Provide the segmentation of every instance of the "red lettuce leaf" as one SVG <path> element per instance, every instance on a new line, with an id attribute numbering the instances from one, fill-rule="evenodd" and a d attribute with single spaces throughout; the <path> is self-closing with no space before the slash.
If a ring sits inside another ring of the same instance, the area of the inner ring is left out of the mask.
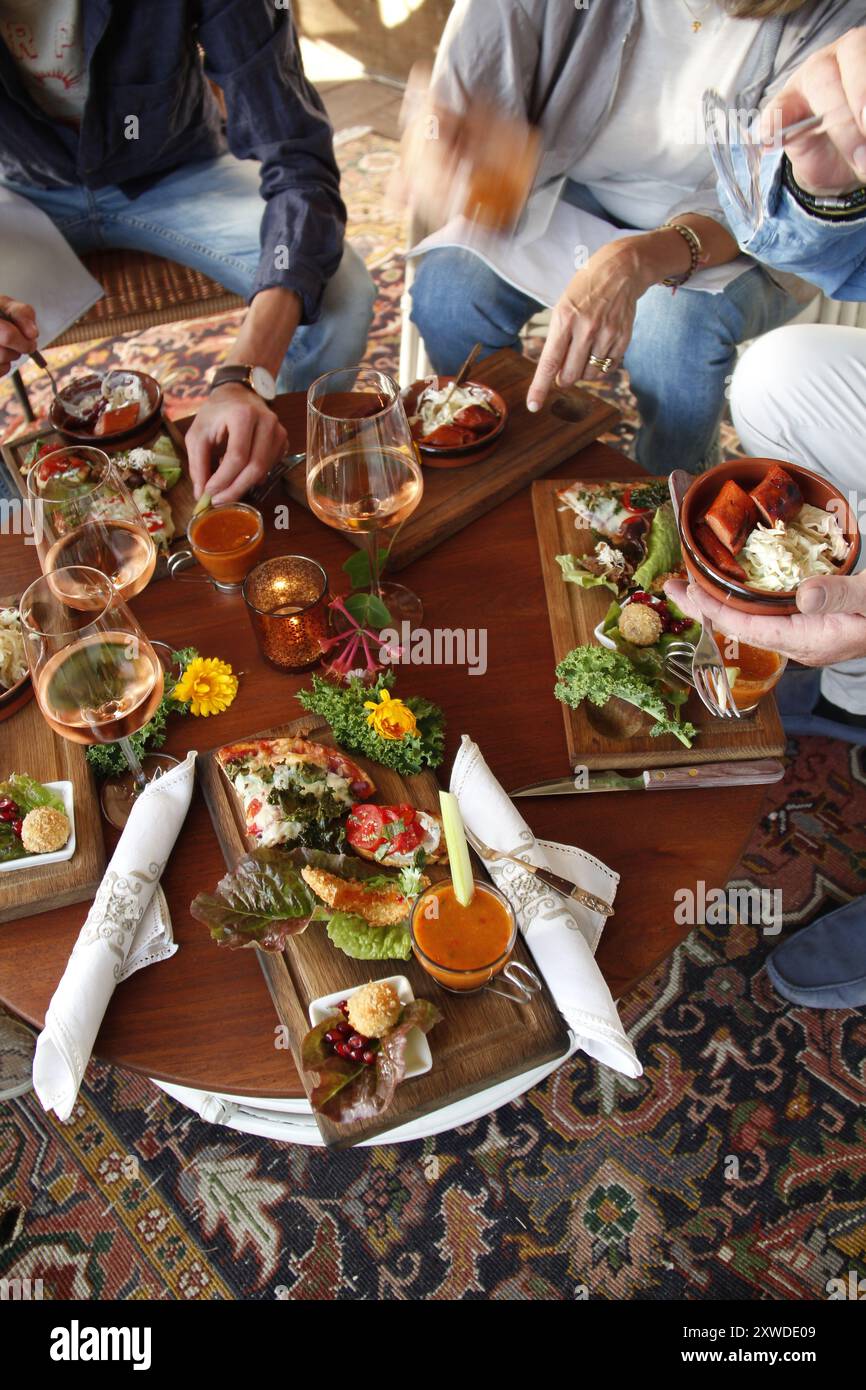
<path id="1" fill-rule="evenodd" d="M 303 932 L 315 911 L 317 901 L 288 854 L 278 849 L 259 849 L 242 858 L 235 868 L 221 879 L 214 894 L 198 894 L 190 906 L 191 916 L 210 928 L 211 937 L 219 944 L 233 948 L 253 947 L 272 952 L 281 951 L 289 937 Z"/>
<path id="2" fill-rule="evenodd" d="M 305 1069 L 318 1072 L 319 1082 L 309 1095 L 313 1110 L 338 1123 L 345 1124 L 375 1118 L 386 1110 L 392 1101 L 397 1087 L 405 1075 L 405 1058 L 409 1033 L 416 1026 L 426 1034 L 442 1017 L 440 1010 L 428 1000 L 420 999 L 405 1006 L 395 1027 L 381 1038 L 375 1066 L 365 1066 L 337 1056 L 325 1048 L 324 1035 L 342 1017 L 338 1015 L 325 1020 L 304 1037 L 301 1047 L 301 1060 Z"/>

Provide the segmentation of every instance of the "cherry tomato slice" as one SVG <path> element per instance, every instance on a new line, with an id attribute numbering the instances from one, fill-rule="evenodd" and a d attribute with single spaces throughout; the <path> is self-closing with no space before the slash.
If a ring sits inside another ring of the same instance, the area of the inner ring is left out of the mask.
<path id="1" fill-rule="evenodd" d="M 380 806 L 364 803 L 354 806 L 347 820 L 347 836 L 349 844 L 368 853 L 373 853 L 383 839 L 382 828 L 384 821 Z"/>

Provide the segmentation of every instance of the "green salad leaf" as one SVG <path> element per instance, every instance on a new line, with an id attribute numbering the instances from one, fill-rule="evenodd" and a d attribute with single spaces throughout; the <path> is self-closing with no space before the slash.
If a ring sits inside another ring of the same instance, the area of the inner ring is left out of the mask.
<path id="1" fill-rule="evenodd" d="M 601 708 L 611 699 L 617 698 L 633 705 L 655 720 L 651 733 L 655 736 L 671 734 L 689 748 L 698 730 L 690 723 L 680 721 L 678 710 L 681 700 L 671 698 L 673 692 L 669 686 L 649 678 L 624 653 L 593 645 L 574 648 L 556 668 L 557 682 L 554 693 L 558 699 L 575 709 L 586 699 Z"/>
<path id="2" fill-rule="evenodd" d="M 438 706 L 421 696 L 409 696 L 403 701 L 415 716 L 419 732 L 394 740 L 383 739 L 369 724 L 365 701 L 377 701 L 381 690 L 393 688 L 396 678 L 393 671 L 383 671 L 372 685 L 367 685 L 355 677 L 343 686 L 314 675 L 311 689 L 298 691 L 297 699 L 304 708 L 327 719 L 338 744 L 347 751 L 361 754 L 380 764 L 406 775 L 437 767 L 444 757 L 444 714 Z"/>
<path id="3" fill-rule="evenodd" d="M 583 566 L 581 559 L 571 554 L 563 554 L 556 557 L 562 571 L 564 580 L 585 589 L 591 589 L 597 587 L 605 587 L 615 594 L 620 593 L 620 588 L 612 578 L 593 574 Z"/>
<path id="4" fill-rule="evenodd" d="M 676 521 L 672 505 L 669 501 L 658 508 L 654 514 L 646 544 L 646 555 L 641 565 L 635 570 L 630 587 L 645 590 L 649 589 L 654 581 L 662 575 L 678 570 L 682 564 L 682 555 Z"/>
<path id="5" fill-rule="evenodd" d="M 0 796 L 7 796 L 12 798 L 20 808 L 23 816 L 33 809 L 40 806 L 49 806 L 65 812 L 63 800 L 59 794 L 27 775 L 15 773 L 6 780 L 0 783 Z"/>
<path id="6" fill-rule="evenodd" d="M 233 948 L 253 946 L 270 952 L 283 950 L 288 937 L 302 933 L 316 912 L 318 901 L 301 877 L 299 870 L 288 855 L 277 849 L 259 849 L 244 857 L 235 868 L 221 879 L 214 893 L 199 893 L 190 905 L 191 916 L 209 927 L 212 938 L 219 944 Z"/>
<path id="7" fill-rule="evenodd" d="M 411 939 L 408 920 L 389 927 L 373 926 L 357 915 L 337 912 L 331 917 L 327 926 L 327 934 L 333 945 L 352 958 L 363 960 L 409 960 L 412 954 Z"/>

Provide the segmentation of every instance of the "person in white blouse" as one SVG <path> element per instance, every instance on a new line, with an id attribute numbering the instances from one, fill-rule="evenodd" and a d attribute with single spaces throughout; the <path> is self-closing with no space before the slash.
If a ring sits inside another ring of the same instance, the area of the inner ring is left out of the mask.
<path id="1" fill-rule="evenodd" d="M 865 0 L 606 0 L 604 5 L 547 4 L 542 0 L 458 0 L 440 45 L 427 111 L 445 118 L 432 126 L 435 138 L 410 143 L 406 178 L 413 201 L 427 213 L 448 184 L 456 143 L 469 159 L 474 115 L 481 103 L 538 131 L 542 153 L 529 207 L 513 235 L 484 235 L 461 219 L 424 241 L 411 312 L 437 372 L 454 372 L 476 340 L 488 351 L 519 346 L 522 326 L 543 305 L 554 306 L 550 330 L 526 400 L 530 411 L 539 409 L 552 385 L 596 378 L 625 363 L 642 419 L 635 456 L 650 472 L 665 473 L 674 464 L 695 471 L 715 461 L 719 426 L 738 345 L 790 320 L 816 291 L 794 277 L 776 275 L 742 255 L 719 203 L 702 120 L 702 93 L 711 86 L 740 108 L 758 110 L 807 56 L 866 17 Z"/>

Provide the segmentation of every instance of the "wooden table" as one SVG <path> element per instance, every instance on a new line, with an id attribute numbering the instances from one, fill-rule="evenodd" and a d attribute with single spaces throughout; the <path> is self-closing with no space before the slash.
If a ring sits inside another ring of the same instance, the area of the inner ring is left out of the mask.
<path id="1" fill-rule="evenodd" d="M 398 691 L 422 693 L 442 704 L 449 720 L 446 772 L 464 731 L 476 738 L 505 788 L 568 772 L 562 720 L 553 698 L 553 654 L 529 494 L 526 489 L 400 573 L 422 597 L 429 628 L 487 628 L 488 671 L 476 677 L 457 667 L 403 668 L 398 672 Z M 133 975 L 115 994 L 97 1039 L 96 1054 L 101 1060 L 175 1084 L 215 1092 L 263 1097 L 300 1097 L 303 1093 L 289 1055 L 274 1047 L 276 1017 L 254 952 L 218 949 L 187 908 L 196 892 L 213 888 L 226 869 L 205 807 L 198 792 L 163 879 L 180 950 L 171 960 Z M 537 834 L 579 844 L 622 873 L 615 914 L 606 927 L 597 958 L 615 997 L 623 995 L 671 952 L 690 930 L 673 922 L 674 892 L 701 879 L 710 887 L 724 886 L 758 819 L 765 790 L 751 787 L 711 791 L 611 794 L 523 801 L 521 809 Z M 132 605 L 150 636 L 225 659 L 244 675 L 232 709 L 215 719 L 173 720 L 166 750 L 181 757 L 190 746 L 203 750 L 298 715 L 294 692 L 309 679 L 280 676 L 261 661 L 241 598 L 165 581 L 151 585 Z M 0 1000 L 10 1011 L 39 1027 L 85 915 L 80 905 L 0 925 Z M 304 553 L 319 559 L 338 590 L 350 545 L 296 504 L 291 504 L 289 532 L 268 528 L 267 553 Z M 595 444 L 555 471 L 555 477 L 639 477 L 637 466 L 607 447 Z M 0 593 L 22 588 L 39 573 L 36 552 L 19 538 L 4 537 L 0 551 Z M 289 395 L 277 403 L 293 451 L 304 447 L 304 396 Z M 267 509 L 285 500 L 273 493 Z"/>

